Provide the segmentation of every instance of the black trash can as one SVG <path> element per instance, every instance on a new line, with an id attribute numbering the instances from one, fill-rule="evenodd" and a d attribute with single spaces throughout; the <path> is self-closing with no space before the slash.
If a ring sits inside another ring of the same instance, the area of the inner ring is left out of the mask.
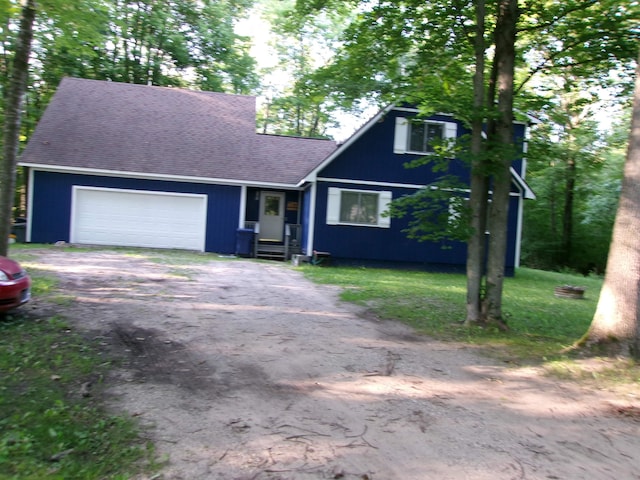
<path id="1" fill-rule="evenodd" d="M 251 229 L 237 229 L 236 246 L 236 255 L 243 257 L 250 257 L 253 251 L 253 247 L 254 231 Z"/>
<path id="2" fill-rule="evenodd" d="M 26 222 L 17 222 L 12 225 L 12 233 L 15 237 L 16 243 L 25 243 L 26 239 Z"/>

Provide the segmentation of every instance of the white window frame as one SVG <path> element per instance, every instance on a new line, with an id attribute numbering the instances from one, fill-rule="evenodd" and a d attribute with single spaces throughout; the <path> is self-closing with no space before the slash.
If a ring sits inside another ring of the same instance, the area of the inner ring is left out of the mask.
<path id="1" fill-rule="evenodd" d="M 331 225 L 345 225 L 363 227 L 386 228 L 390 228 L 391 218 L 383 215 L 388 209 L 389 204 L 392 199 L 392 192 L 388 191 L 353 189 L 349 189 L 333 187 L 328 188 L 326 224 Z M 360 223 L 344 222 L 340 220 L 340 216 L 342 196 L 342 192 L 373 194 L 377 194 L 378 198 L 378 207 L 377 224 Z"/>
<path id="2" fill-rule="evenodd" d="M 394 136 L 394 153 L 401 154 L 435 155 L 435 152 L 414 151 L 410 150 L 410 135 L 412 119 L 404 117 L 396 117 L 395 131 Z M 450 141 L 455 141 L 457 134 L 457 123 L 451 122 L 432 120 L 424 120 L 424 124 L 437 124 L 443 126 L 443 140 Z"/>

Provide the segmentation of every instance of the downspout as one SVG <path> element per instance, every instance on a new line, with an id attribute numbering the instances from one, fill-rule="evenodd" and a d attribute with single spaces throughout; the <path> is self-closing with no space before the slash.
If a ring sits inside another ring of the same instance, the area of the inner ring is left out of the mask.
<path id="1" fill-rule="evenodd" d="M 317 183 L 314 181 L 311 185 L 310 197 L 309 214 L 309 225 L 307 239 L 306 251 L 306 255 L 313 255 L 314 237 L 315 226 L 316 206 Z"/>
<path id="2" fill-rule="evenodd" d="M 246 207 L 247 189 L 246 185 L 242 185 L 241 188 L 240 208 L 239 215 L 239 223 L 238 228 L 245 228 L 246 212 Z"/>
<path id="3" fill-rule="evenodd" d="M 528 140 L 530 136 L 529 133 L 529 129 L 525 129 L 525 138 L 523 144 L 522 152 L 523 152 L 521 175 L 520 175 L 523 180 L 526 179 L 527 168 L 528 166 L 527 157 L 529 141 Z"/>
<path id="4" fill-rule="evenodd" d="M 25 240 L 29 244 L 31 241 L 32 228 L 33 210 L 33 203 L 34 181 L 34 168 L 24 167 L 28 169 L 28 181 L 27 204 L 27 220 Z"/>
<path id="5" fill-rule="evenodd" d="M 527 194 L 524 187 L 518 184 L 518 190 L 521 192 L 518 200 L 518 206 L 516 236 L 514 268 L 520 268 L 520 263 L 521 249 L 523 225 L 523 218 L 524 204 Z M 530 135 L 529 127 L 525 126 L 524 139 L 522 149 L 523 156 L 522 159 L 522 166 L 520 176 L 524 182 L 526 176 L 527 164 L 528 142 Z"/>
<path id="6" fill-rule="evenodd" d="M 525 193 L 519 185 L 518 190 L 520 191 L 520 195 L 518 197 L 517 222 L 516 231 L 516 236 L 515 251 L 514 268 L 520 268 L 521 241 L 522 242 L 523 219 L 523 215 L 524 199 Z"/>

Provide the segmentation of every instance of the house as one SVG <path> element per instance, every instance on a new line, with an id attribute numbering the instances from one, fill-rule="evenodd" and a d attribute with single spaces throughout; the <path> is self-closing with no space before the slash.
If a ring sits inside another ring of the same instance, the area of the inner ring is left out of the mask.
<path id="1" fill-rule="evenodd" d="M 41 243 L 65 242 L 88 244 L 172 248 L 223 253 L 238 253 L 273 258 L 287 258 L 296 253 L 310 255 L 317 250 L 340 262 L 418 264 L 447 269 L 465 268 L 465 244 L 457 241 L 448 249 L 406 238 L 407 220 L 382 216 L 389 201 L 432 183 L 437 175 L 428 168 L 406 169 L 406 161 L 429 153 L 431 137 L 456 138 L 466 133 L 465 126 L 448 115 L 436 115 L 421 123 L 409 122 L 417 111 L 393 106 L 381 111 L 342 145 L 326 140 L 267 135 L 255 132 L 255 97 L 80 79 L 64 78 L 21 156 L 20 165 L 28 169 L 28 200 L 27 241 Z M 533 196 L 523 179 L 526 163 L 524 158 L 513 163 L 507 270 L 518 265 L 523 200 Z M 450 171 L 464 178 L 469 175 L 462 161 L 451 159 Z M 516 136 L 524 140 L 526 124 L 516 124 Z"/>

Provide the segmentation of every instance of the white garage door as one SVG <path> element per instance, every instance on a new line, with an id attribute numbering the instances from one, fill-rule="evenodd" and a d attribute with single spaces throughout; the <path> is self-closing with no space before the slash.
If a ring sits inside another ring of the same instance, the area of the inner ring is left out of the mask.
<path id="1" fill-rule="evenodd" d="M 73 192 L 70 240 L 74 243 L 162 248 L 171 248 L 204 251 L 205 243 L 206 215 L 207 196 L 201 195 L 86 187 L 74 186 Z"/>

